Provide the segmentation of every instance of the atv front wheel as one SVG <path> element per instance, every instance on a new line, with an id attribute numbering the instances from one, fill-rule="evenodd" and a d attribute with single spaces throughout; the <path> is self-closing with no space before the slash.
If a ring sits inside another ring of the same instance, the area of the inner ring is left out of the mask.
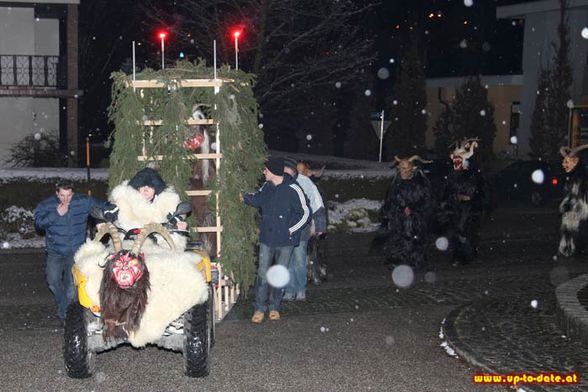
<path id="1" fill-rule="evenodd" d="M 78 379 L 91 377 L 93 368 L 93 353 L 88 349 L 87 328 L 87 321 L 85 315 L 87 310 L 78 303 L 74 301 L 68 308 L 65 321 L 64 332 L 64 348 L 63 348 L 66 371 L 69 377 Z"/>
<path id="2" fill-rule="evenodd" d="M 210 335 L 211 331 L 209 323 L 210 315 L 209 307 L 211 302 L 211 298 L 206 302 L 193 307 L 184 315 L 184 328 L 185 340 L 183 356 L 184 355 L 185 372 L 188 377 L 206 377 L 209 373 L 209 367 L 208 360 L 210 348 Z"/>

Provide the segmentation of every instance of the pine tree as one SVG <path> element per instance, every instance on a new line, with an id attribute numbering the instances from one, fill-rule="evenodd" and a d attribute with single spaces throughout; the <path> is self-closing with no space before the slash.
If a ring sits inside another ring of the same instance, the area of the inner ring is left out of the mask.
<path id="1" fill-rule="evenodd" d="M 455 117 L 454 126 L 454 135 L 455 139 L 460 139 L 464 137 L 476 137 L 480 139 L 479 148 L 479 152 L 482 160 L 486 160 L 491 157 L 493 150 L 493 144 L 496 133 L 496 127 L 494 121 L 494 108 L 488 100 L 487 91 L 485 87 L 481 85 L 481 78 L 478 76 L 473 76 L 468 78 L 456 93 L 456 98 L 453 105 L 453 109 Z"/>
<path id="2" fill-rule="evenodd" d="M 427 121 L 426 112 L 427 101 L 426 96 L 426 83 L 422 60 L 419 54 L 417 44 L 414 40 L 406 56 L 401 62 L 397 76 L 396 93 L 393 98 L 388 100 L 387 107 L 391 107 L 391 117 L 392 123 L 385 137 L 385 155 L 387 160 L 391 160 L 396 155 L 404 156 L 424 151 L 425 145 L 426 121 Z"/>
<path id="3" fill-rule="evenodd" d="M 566 7 L 566 0 L 560 0 L 560 19 L 558 27 L 558 44 L 552 43 L 554 54 L 552 61 L 552 67 L 548 67 L 539 74 L 538 93 L 532 118 L 530 147 L 533 156 L 549 159 L 558 159 L 559 149 L 566 142 L 568 119 L 568 103 L 570 99 L 570 88 L 573 82 L 571 66 L 569 60 L 569 32 L 567 24 Z"/>
<path id="4" fill-rule="evenodd" d="M 449 146 L 455 141 L 454 120 L 455 122 L 453 110 L 450 105 L 446 105 L 445 110 L 438 118 L 433 128 L 434 139 L 435 137 L 434 146 L 435 152 L 438 158 L 447 158 L 449 151 Z"/>

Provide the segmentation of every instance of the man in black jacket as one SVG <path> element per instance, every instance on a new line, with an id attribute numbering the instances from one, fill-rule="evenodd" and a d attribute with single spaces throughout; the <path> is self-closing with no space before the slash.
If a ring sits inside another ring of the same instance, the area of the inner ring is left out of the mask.
<path id="1" fill-rule="evenodd" d="M 256 193 L 245 194 L 243 198 L 245 203 L 261 209 L 260 245 L 256 283 L 255 311 L 252 319 L 253 323 L 258 324 L 262 322 L 269 303 L 269 320 L 279 320 L 280 316 L 279 310 L 283 294 L 282 287 L 272 287 L 268 284 L 267 273 L 275 257 L 276 264 L 281 265 L 287 270 L 290 258 L 294 248 L 299 244 L 301 231 L 309 222 L 311 215 L 308 200 L 299 184 L 289 175 L 284 173 L 284 160 L 280 158 L 270 158 L 263 171 L 266 181 Z"/>

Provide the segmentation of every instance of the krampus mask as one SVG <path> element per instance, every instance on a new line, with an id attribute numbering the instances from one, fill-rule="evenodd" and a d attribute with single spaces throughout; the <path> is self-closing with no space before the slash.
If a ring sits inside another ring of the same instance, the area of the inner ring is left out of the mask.
<path id="1" fill-rule="evenodd" d="M 588 148 L 588 144 L 578 146 L 572 149 L 568 147 L 560 147 L 560 153 L 563 157 L 562 166 L 565 172 L 568 173 L 572 172 L 576 167 L 580 161 L 580 157 L 578 156 L 578 152 L 587 148 Z"/>
<path id="2" fill-rule="evenodd" d="M 101 316 L 105 325 L 103 336 L 106 341 L 110 338 L 119 339 L 126 339 L 131 332 L 138 330 L 148 300 L 148 293 L 150 289 L 149 272 L 144 261 L 144 255 L 140 250 L 146 238 L 152 233 L 161 234 L 172 246 L 173 242 L 168 233 L 158 224 L 146 225 L 137 237 L 130 251 L 123 249 L 116 227 L 110 223 L 106 223 L 97 234 L 95 238 L 100 238 L 107 232 L 111 235 L 114 251 L 106 260 L 100 288 L 100 294 Z"/>
<path id="3" fill-rule="evenodd" d="M 474 149 L 478 147 L 479 139 L 477 138 L 464 138 L 463 140 L 454 142 L 455 148 L 450 156 L 453 162 L 453 166 L 454 170 L 465 170 L 469 169 L 469 159 L 474 155 Z"/>
<path id="4" fill-rule="evenodd" d="M 427 161 L 422 159 L 421 157 L 417 155 L 410 156 L 412 157 L 402 159 L 397 156 L 394 157 L 397 164 L 398 169 L 401 179 L 406 180 L 411 179 L 414 175 L 417 169 L 415 162 L 416 159 L 423 163 L 429 163 L 432 161 Z"/>

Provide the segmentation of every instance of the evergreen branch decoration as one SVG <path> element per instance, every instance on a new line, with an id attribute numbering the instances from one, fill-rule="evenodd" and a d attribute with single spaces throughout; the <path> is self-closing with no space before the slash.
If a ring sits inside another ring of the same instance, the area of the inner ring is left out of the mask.
<path id="1" fill-rule="evenodd" d="M 109 168 L 110 189 L 133 176 L 139 170 L 150 163 L 137 160 L 143 153 L 144 144 L 148 160 L 162 155 L 162 160 L 157 161 L 157 167 L 166 183 L 173 185 L 185 200 L 192 172 L 191 153 L 183 147 L 186 128 L 184 121 L 191 117 L 192 107 L 197 104 L 210 105 L 212 118 L 220 125 L 220 151 L 223 155 L 215 180 L 210 188 L 219 195 L 219 211 L 223 228 L 220 262 L 225 270 L 232 272 L 238 284 L 248 288 L 255 278 L 255 245 L 258 240 L 258 230 L 255 218 L 257 212 L 240 201 L 239 192 L 256 190 L 267 153 L 262 132 L 257 125 L 258 106 L 252 90 L 255 80 L 253 75 L 224 66 L 217 70 L 217 77 L 225 81 L 216 95 L 213 88 L 188 88 L 177 85 L 183 79 L 214 79 L 214 70 L 199 59 L 194 62 L 178 61 L 175 67 L 157 71 L 148 69 L 136 74 L 136 80 L 157 80 L 164 84 L 164 88 L 130 88 L 131 77 L 121 72 L 113 74 L 112 102 L 108 112 L 110 121 L 114 122 L 115 130 L 111 138 L 113 145 Z M 144 120 L 163 120 L 160 126 L 143 126 Z M 215 197 L 211 196 L 208 201 L 211 212 L 215 207 Z"/>

